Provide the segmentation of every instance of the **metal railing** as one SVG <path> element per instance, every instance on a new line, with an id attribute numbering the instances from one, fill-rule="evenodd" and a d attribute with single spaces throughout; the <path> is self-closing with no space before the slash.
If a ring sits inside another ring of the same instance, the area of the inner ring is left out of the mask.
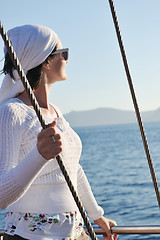
<path id="1" fill-rule="evenodd" d="M 120 235 L 121 234 L 133 234 L 131 235 L 138 234 L 160 234 L 160 225 L 154 226 L 148 225 L 150 226 L 116 226 L 112 228 L 112 233 L 115 234 L 115 233 Z M 98 235 L 105 235 L 105 232 L 102 230 L 98 228 L 94 228 L 95 234 Z M 3 230 L 0 230 L 0 240 L 3 240 Z"/>

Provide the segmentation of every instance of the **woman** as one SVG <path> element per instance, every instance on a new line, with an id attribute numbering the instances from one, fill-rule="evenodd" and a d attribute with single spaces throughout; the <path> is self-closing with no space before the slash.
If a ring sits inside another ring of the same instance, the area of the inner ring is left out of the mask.
<path id="1" fill-rule="evenodd" d="M 64 80 L 67 78 L 65 67 L 68 61 L 68 49 L 63 49 L 62 44 L 56 33 L 47 27 L 36 25 L 26 25 L 14 28 L 8 31 L 9 37 L 30 83 L 40 107 L 45 120 L 49 127 L 43 131 L 41 126 L 16 70 L 15 70 L 8 54 L 5 49 L 5 62 L 3 70 L 5 77 L 2 84 L 0 92 L 0 153 L 0 208 L 7 208 L 7 212 L 5 218 L 5 234 L 4 239 L 28 239 L 32 240 L 67 239 L 88 239 L 88 237 L 84 232 L 82 219 L 75 203 L 55 158 L 56 156 L 60 154 L 72 181 L 83 205 L 87 211 L 90 218 L 103 229 L 106 231 L 109 239 L 112 239 L 110 228 L 117 224 L 113 221 L 103 217 L 103 209 L 97 203 L 93 195 L 86 177 L 79 163 L 81 151 L 81 142 L 78 136 L 70 127 L 63 117 L 59 108 L 49 103 L 48 97 L 51 86 L 56 82 Z M 115 234 L 114 239 L 118 239 Z"/>

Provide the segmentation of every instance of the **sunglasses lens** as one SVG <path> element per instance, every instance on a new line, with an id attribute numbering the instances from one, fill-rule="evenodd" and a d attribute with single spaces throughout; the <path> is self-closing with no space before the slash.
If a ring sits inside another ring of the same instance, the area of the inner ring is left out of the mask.
<path id="1" fill-rule="evenodd" d="M 68 59 L 68 51 L 64 51 L 66 52 L 63 52 L 63 57 L 65 60 L 66 62 Z"/>

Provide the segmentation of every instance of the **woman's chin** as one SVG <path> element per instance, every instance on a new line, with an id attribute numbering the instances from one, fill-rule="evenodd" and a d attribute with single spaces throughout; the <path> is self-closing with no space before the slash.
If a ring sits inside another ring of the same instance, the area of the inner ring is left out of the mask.
<path id="1" fill-rule="evenodd" d="M 67 79 L 67 74 L 62 75 L 64 76 L 59 76 L 55 81 L 55 82 L 64 81 Z"/>
<path id="2" fill-rule="evenodd" d="M 62 78 L 61 79 L 62 81 L 67 79 L 67 74 L 64 74 Z"/>

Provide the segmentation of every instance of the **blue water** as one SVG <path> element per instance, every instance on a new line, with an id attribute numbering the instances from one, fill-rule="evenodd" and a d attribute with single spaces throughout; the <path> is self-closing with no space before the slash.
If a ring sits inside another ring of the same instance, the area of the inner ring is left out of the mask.
<path id="1" fill-rule="evenodd" d="M 116 220 L 119 226 L 140 225 L 160 225 L 160 212 L 151 178 L 147 160 L 145 154 L 139 130 L 137 124 L 130 124 L 126 125 L 117 125 L 98 127 L 75 128 L 75 129 L 80 136 L 83 144 L 83 152 L 81 160 L 81 164 L 85 171 L 94 193 L 98 202 L 104 209 L 106 217 L 112 219 Z M 160 123 L 148 123 L 144 125 L 149 145 L 151 155 L 156 171 L 158 181 L 160 184 Z M 160 239 L 160 235 L 121 235 L 118 239 Z"/>
<path id="2" fill-rule="evenodd" d="M 160 213 L 152 181 L 140 134 L 137 124 L 128 124 L 124 125 L 116 125 L 92 127 L 74 128 L 79 135 L 83 144 L 83 150 L 81 159 L 81 163 L 91 185 L 94 194 L 98 202 L 104 209 L 106 217 L 112 219 L 116 220 L 119 226 L 150 225 L 160 225 Z M 156 171 L 157 180 L 160 184 L 160 123 L 146 123 L 144 125 L 149 145 L 151 155 Z M 160 235 L 120 235 L 119 238 L 124 240 L 131 239 L 160 239 Z M 4 212 L 1 212 L 0 219 L 0 228 L 4 228 L 4 223 L 3 218 Z"/>

